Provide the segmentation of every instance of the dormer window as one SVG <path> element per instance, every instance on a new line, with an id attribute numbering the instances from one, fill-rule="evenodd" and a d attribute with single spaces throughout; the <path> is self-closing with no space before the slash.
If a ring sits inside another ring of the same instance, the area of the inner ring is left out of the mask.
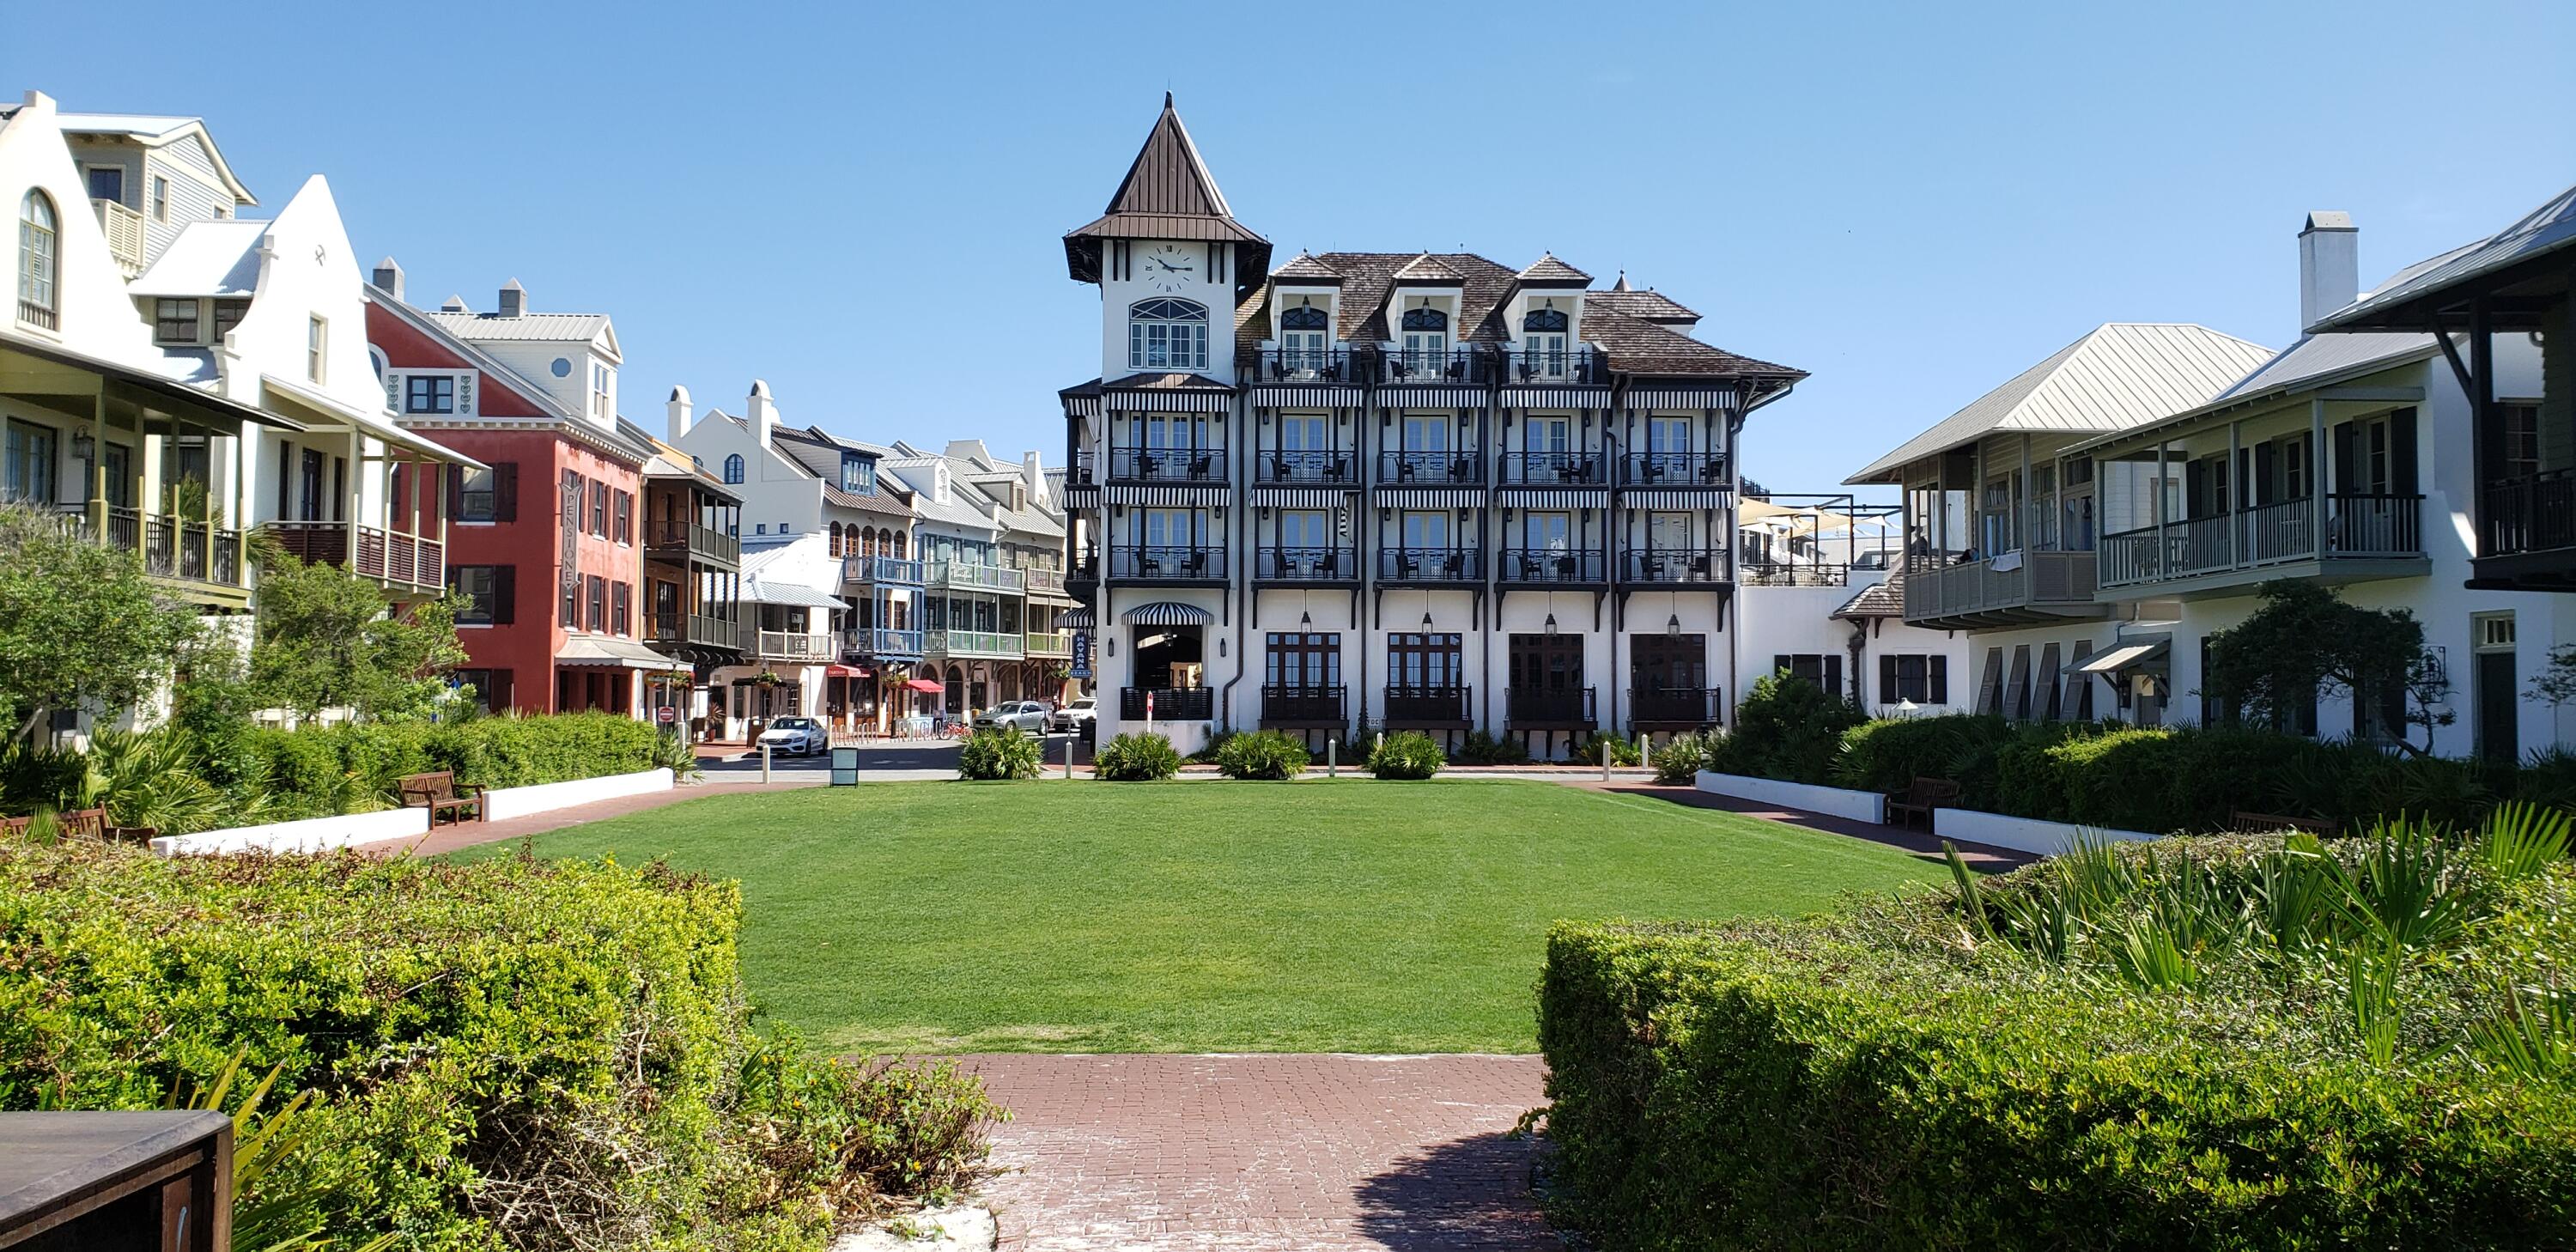
<path id="1" fill-rule="evenodd" d="M 455 378 L 450 375 L 410 375 L 405 378 L 405 394 L 404 413 L 409 414 L 449 414 L 455 411 Z"/>
<path id="2" fill-rule="evenodd" d="M 1544 377 L 1561 377 L 1568 371 L 1569 320 L 1565 312 L 1550 308 L 1528 310 L 1524 317 L 1522 343 L 1525 374 Z"/>
<path id="3" fill-rule="evenodd" d="M 1281 316 L 1282 371 L 1293 377 L 1308 377 L 1321 373 L 1327 364 L 1331 339 L 1330 316 L 1325 310 L 1306 305 L 1284 310 Z"/>
<path id="4" fill-rule="evenodd" d="M 840 490 L 848 494 L 863 495 L 875 495 L 874 461 L 868 457 L 853 455 L 844 455 L 840 464 L 841 475 Z"/>
<path id="5" fill-rule="evenodd" d="M 745 481 L 745 459 L 739 454 L 732 454 L 727 456 L 723 464 L 723 482 L 729 485 L 738 485 Z"/>
<path id="6" fill-rule="evenodd" d="M 1202 370 L 1207 367 L 1208 315 L 1205 306 L 1189 300 L 1162 298 L 1138 302 L 1130 307 L 1130 368 L 1138 370 Z"/>
<path id="7" fill-rule="evenodd" d="M 1415 378 L 1438 377 L 1444 369 L 1448 350 L 1449 318 L 1443 309 L 1425 305 L 1403 311 L 1401 319 L 1401 341 L 1399 363 L 1403 376 Z"/>
<path id="8" fill-rule="evenodd" d="M 592 366 L 589 399 L 589 413 L 595 419 L 605 420 L 610 413 L 610 387 L 612 375 L 610 368 L 603 362 L 593 361 Z"/>

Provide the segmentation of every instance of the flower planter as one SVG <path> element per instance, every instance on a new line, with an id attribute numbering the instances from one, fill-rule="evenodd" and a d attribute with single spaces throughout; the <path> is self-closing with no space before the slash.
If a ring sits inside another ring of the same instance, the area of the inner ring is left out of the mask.
<path id="1" fill-rule="evenodd" d="M 1696 774 L 1696 787 L 1705 792 L 1876 824 L 1884 822 L 1885 797 L 1877 793 L 1701 771 Z"/>

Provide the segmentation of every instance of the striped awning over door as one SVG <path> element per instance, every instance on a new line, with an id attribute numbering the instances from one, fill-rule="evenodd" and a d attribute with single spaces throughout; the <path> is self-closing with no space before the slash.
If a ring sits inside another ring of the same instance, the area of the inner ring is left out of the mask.
<path id="1" fill-rule="evenodd" d="M 1106 502 L 1112 504 L 1181 507 L 1221 508 L 1231 504 L 1231 487 L 1226 485 L 1112 484 L 1102 489 Z"/>
<path id="2" fill-rule="evenodd" d="M 1264 384 L 1254 386 L 1249 393 L 1252 405 L 1268 407 L 1295 406 L 1328 407 L 1353 407 L 1363 403 L 1363 393 L 1359 388 L 1324 384 Z"/>
<path id="3" fill-rule="evenodd" d="M 1503 507 L 1550 509 L 1602 508 L 1607 502 L 1607 487 L 1567 489 L 1563 488 L 1505 488 L 1498 492 L 1499 502 Z"/>
<path id="4" fill-rule="evenodd" d="M 1732 387 L 1676 388 L 1638 386 L 1626 392 L 1626 403 L 1633 408 L 1733 408 L 1737 403 L 1737 393 Z"/>
<path id="5" fill-rule="evenodd" d="M 1063 397 L 1064 410 L 1069 417 L 1089 417 L 1098 415 L 1101 408 L 1101 398 L 1096 395 Z"/>
<path id="6" fill-rule="evenodd" d="M 1251 489 L 1251 502 L 1257 506 L 1281 508 L 1337 508 L 1349 505 L 1357 490 L 1353 488 L 1258 486 Z"/>
<path id="7" fill-rule="evenodd" d="M 1622 494 L 1630 499 L 1632 507 L 1644 509 L 1707 509 L 1722 508 L 1727 505 L 1730 493 L 1722 489 L 1699 488 L 1636 487 L 1623 489 Z"/>
<path id="8" fill-rule="evenodd" d="M 1057 618 L 1057 626 L 1067 629 L 1090 629 L 1096 624 L 1096 614 L 1090 606 L 1081 606 L 1060 613 Z"/>
<path id="9" fill-rule="evenodd" d="M 1419 388 L 1389 387 L 1378 391 L 1378 404 L 1387 409 L 1485 407 L 1490 401 L 1491 393 L 1485 389 L 1468 387 L 1427 387 Z"/>
<path id="10" fill-rule="evenodd" d="M 1463 508 L 1482 507 L 1486 501 L 1486 492 L 1478 488 L 1406 488 L 1380 487 L 1374 494 L 1379 504 L 1389 507 L 1404 508 Z"/>
<path id="11" fill-rule="evenodd" d="M 1166 412 L 1226 412 L 1232 408 L 1233 393 L 1228 391 L 1192 390 L 1145 390 L 1141 391 L 1116 391 L 1105 393 L 1104 400 L 1108 408 L 1121 411 Z"/>
<path id="12" fill-rule="evenodd" d="M 1609 393 L 1605 388 L 1514 386 L 1502 388 L 1498 403 L 1510 407 L 1563 408 L 1606 408 L 1609 402 Z"/>
<path id="13" fill-rule="evenodd" d="M 1164 601 L 1147 603 L 1130 608 L 1121 614 L 1121 620 L 1129 624 L 1148 625 L 1206 625 L 1214 620 L 1213 614 L 1205 609 L 1184 603 Z"/>

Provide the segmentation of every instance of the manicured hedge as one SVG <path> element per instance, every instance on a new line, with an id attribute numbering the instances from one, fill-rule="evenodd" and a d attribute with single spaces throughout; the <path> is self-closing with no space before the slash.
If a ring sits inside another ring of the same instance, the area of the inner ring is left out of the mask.
<path id="1" fill-rule="evenodd" d="M 2457 944 L 2409 958 L 2396 984 L 2406 1007 L 2393 1058 L 2375 1063 L 2358 1039 L 2336 960 L 2195 952 L 2203 967 L 2192 987 L 2143 992 L 2107 973 L 2100 954 L 2052 964 L 1980 932 L 1945 895 L 1855 902 L 1839 916 L 1692 926 L 1560 925 L 1551 933 L 1540 999 L 1540 1042 L 1547 1059 L 1557 1216 L 1606 1249 L 2097 1248 L 2101 1249 L 2564 1248 L 2576 1226 L 2576 1096 L 2565 1064 L 2542 1076 L 2500 1073 L 2471 1042 L 2508 981 L 2544 978 L 2576 956 L 2576 872 L 2563 862 L 2499 889 Z"/>
<path id="2" fill-rule="evenodd" d="M 392 801 L 401 776 L 448 769 L 462 781 L 495 788 L 524 786 L 643 771 L 663 763 L 663 736 L 655 726 L 619 714 L 590 712 L 527 717 L 489 717 L 451 723 L 386 722 L 242 731 L 209 766 L 226 771 L 215 779 L 220 785 L 265 770 L 266 790 L 277 813 L 262 820 L 328 815 Z"/>
<path id="3" fill-rule="evenodd" d="M 977 1085 L 944 1072 L 885 1073 L 805 1060 L 791 1047 L 754 1036 L 737 971 L 738 888 L 649 867 L 496 859 L 467 864 L 363 858 L 160 858 L 114 845 L 0 846 L 0 1108 L 142 1109 L 158 1107 L 175 1081 L 206 1083 L 239 1051 L 253 1075 L 281 1065 L 280 1091 L 315 1088 L 326 1097 L 313 1144 L 294 1167 L 318 1178 L 334 1234 L 403 1231 L 410 1247 L 733 1246 L 756 1230 L 783 1246 L 820 1247 L 828 1202 L 863 1210 L 880 1194 L 951 1186 L 977 1166 L 989 1110 Z"/>

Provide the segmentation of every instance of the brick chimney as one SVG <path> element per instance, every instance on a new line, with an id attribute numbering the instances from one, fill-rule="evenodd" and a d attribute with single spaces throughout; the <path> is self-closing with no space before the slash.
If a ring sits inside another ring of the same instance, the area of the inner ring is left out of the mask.
<path id="1" fill-rule="evenodd" d="M 2357 231 L 2348 212 L 2336 211 L 2310 211 L 2300 234 L 2300 328 L 2303 332 L 2325 316 L 2353 302 L 2359 293 Z"/>

